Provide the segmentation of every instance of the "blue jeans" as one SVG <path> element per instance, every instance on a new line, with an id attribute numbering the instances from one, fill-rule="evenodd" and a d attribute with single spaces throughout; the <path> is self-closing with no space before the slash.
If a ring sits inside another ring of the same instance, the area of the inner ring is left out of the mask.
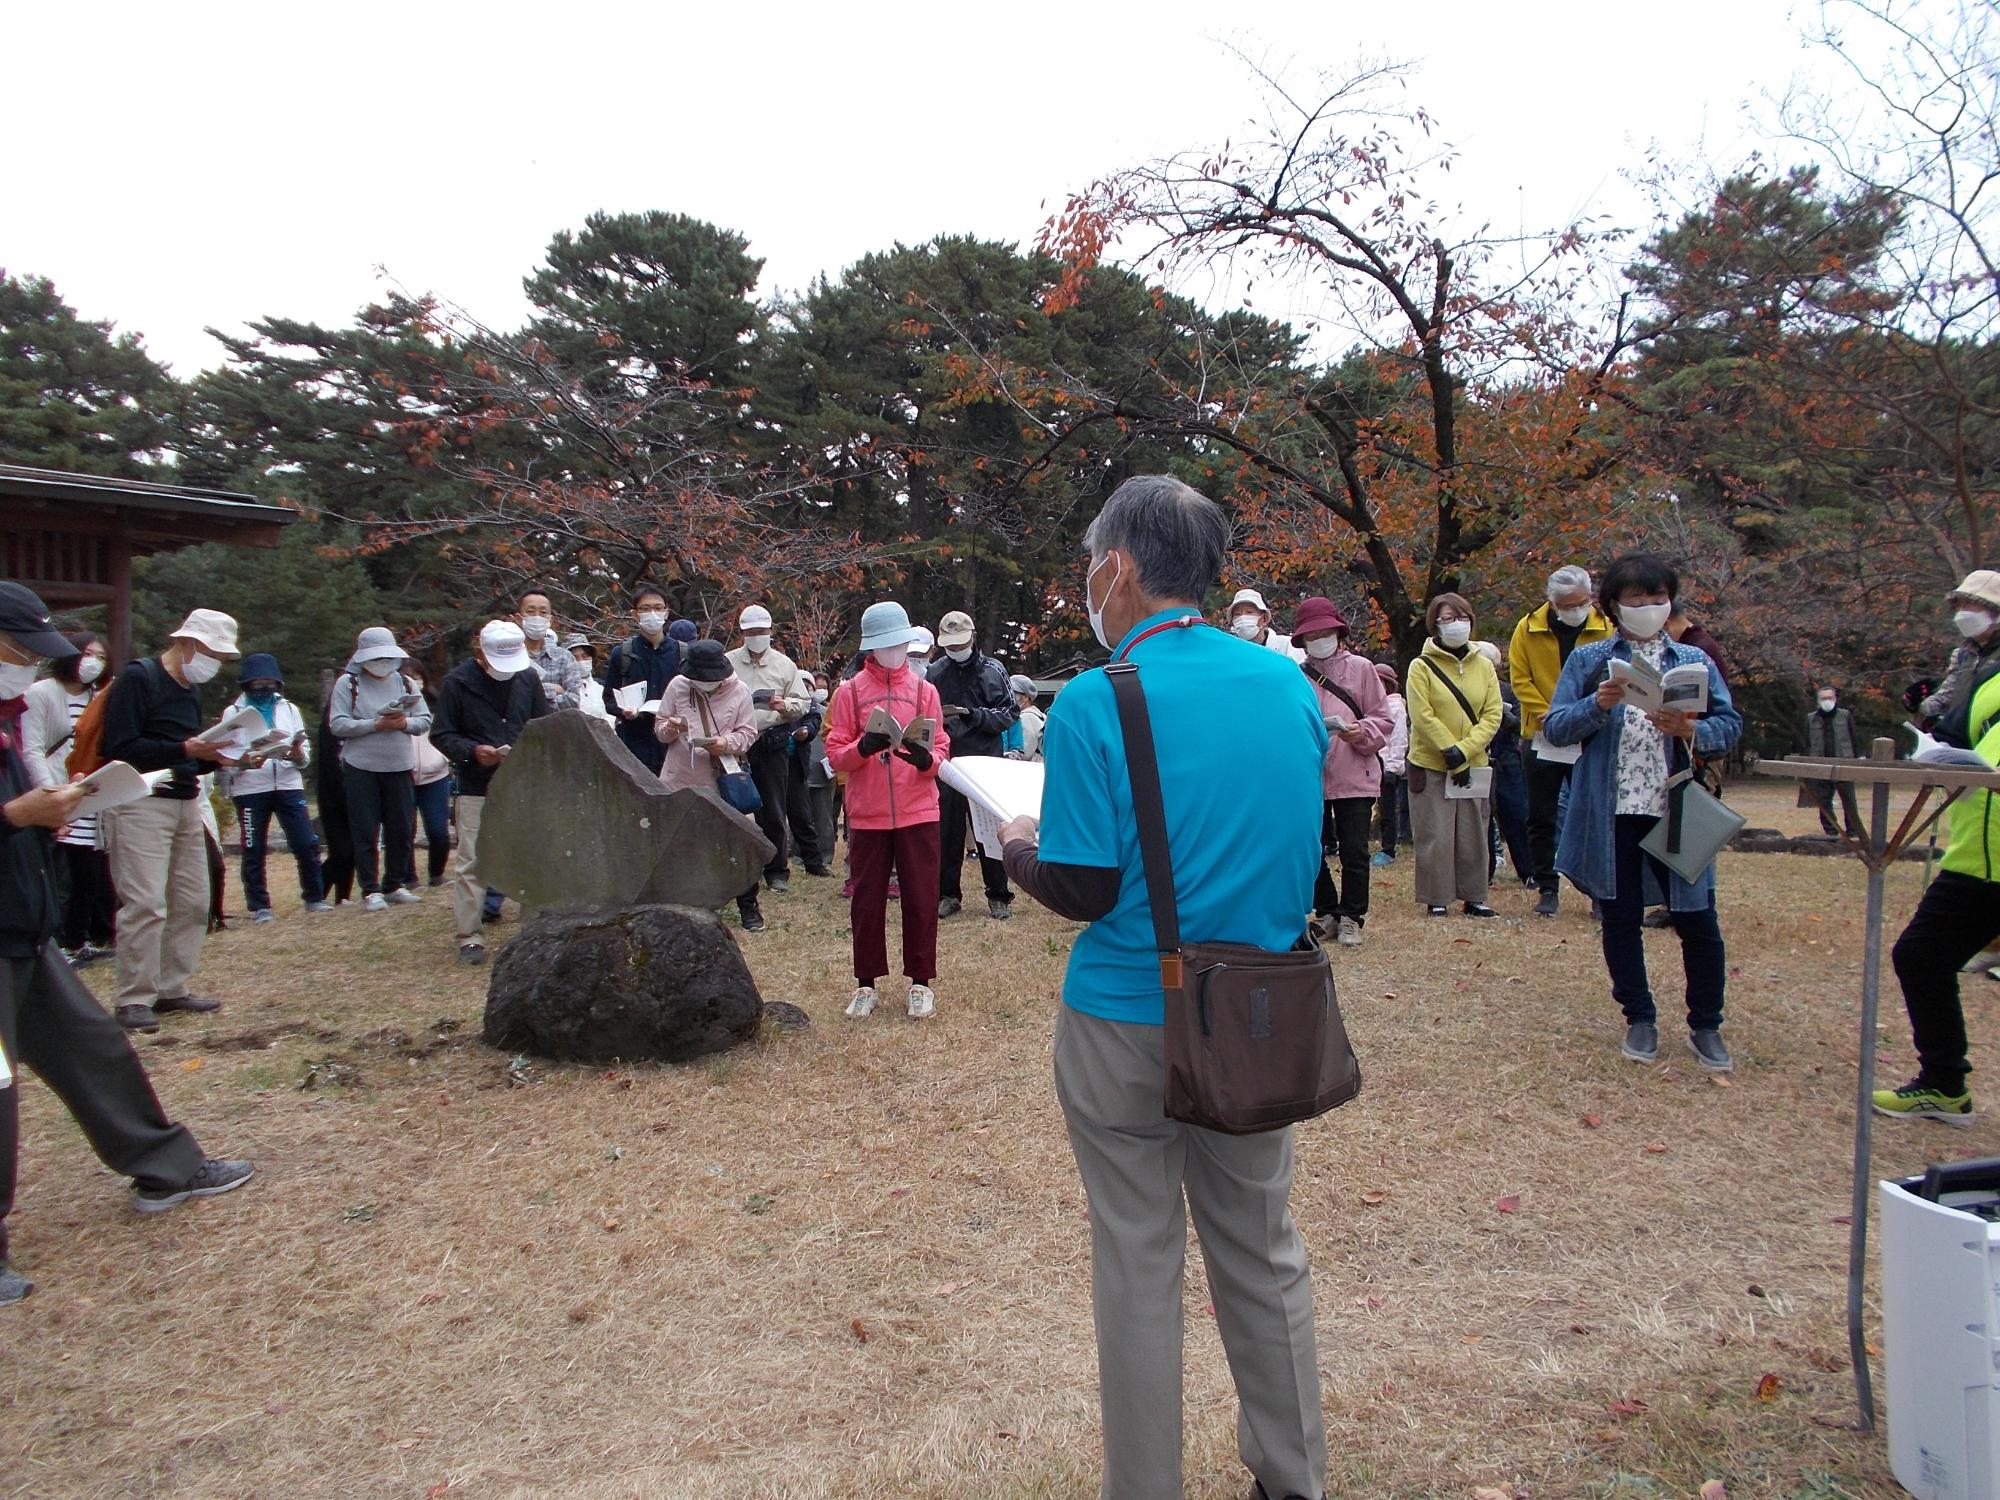
<path id="1" fill-rule="evenodd" d="M 1498 859 L 1504 852 L 1517 876 L 1526 879 L 1536 876 L 1529 829 L 1527 778 L 1520 755 L 1506 754 L 1490 760 L 1494 772 L 1492 805 L 1493 867 L 1497 868 Z"/>
<path id="2" fill-rule="evenodd" d="M 1629 1024 L 1654 1024 L 1657 1018 L 1646 967 L 1642 921 L 1645 911 L 1644 872 L 1649 865 L 1662 891 L 1666 889 L 1670 872 L 1639 845 L 1659 820 L 1649 816 L 1616 816 L 1614 840 L 1616 896 L 1601 902 L 1603 950 L 1614 997 Z M 1699 912 L 1671 912 L 1671 923 L 1681 943 L 1689 1030 L 1717 1028 L 1722 1024 L 1726 969 L 1725 948 L 1712 897 L 1708 908 Z"/>
<path id="3" fill-rule="evenodd" d="M 324 899 L 317 841 L 303 790 L 277 790 L 235 797 L 242 834 L 241 878 L 250 910 L 268 910 L 271 904 L 266 882 L 267 835 L 271 818 L 276 815 L 297 866 L 302 900 L 309 903 Z"/>
<path id="4" fill-rule="evenodd" d="M 439 884 L 449 863 L 451 850 L 450 827 L 453 779 L 447 776 L 413 788 L 415 807 L 427 840 L 427 862 L 429 882 L 433 885 Z M 415 872 L 414 851 L 410 860 L 410 869 Z"/>

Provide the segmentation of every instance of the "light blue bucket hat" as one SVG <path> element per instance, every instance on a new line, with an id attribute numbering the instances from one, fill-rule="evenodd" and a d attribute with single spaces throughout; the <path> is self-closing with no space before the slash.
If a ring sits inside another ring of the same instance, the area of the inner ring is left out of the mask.
<path id="1" fill-rule="evenodd" d="M 869 606 L 862 615 L 860 649 L 866 651 L 913 643 L 921 638 L 921 632 L 911 624 L 904 606 L 893 601 L 884 601 Z"/>

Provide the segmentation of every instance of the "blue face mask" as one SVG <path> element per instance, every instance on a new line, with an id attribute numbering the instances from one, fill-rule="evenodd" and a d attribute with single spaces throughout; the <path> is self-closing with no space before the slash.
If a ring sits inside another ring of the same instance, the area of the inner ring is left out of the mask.
<path id="1" fill-rule="evenodd" d="M 245 695 L 247 701 L 254 706 L 263 707 L 274 703 L 277 696 L 276 688 L 254 688 L 246 690 Z"/>

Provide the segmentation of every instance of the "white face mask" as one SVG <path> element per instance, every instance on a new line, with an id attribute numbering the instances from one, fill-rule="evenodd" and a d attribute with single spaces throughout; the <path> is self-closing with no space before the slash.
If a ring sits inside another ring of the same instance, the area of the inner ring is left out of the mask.
<path id="1" fill-rule="evenodd" d="M 659 635 L 666 625 L 666 614 L 662 611 L 641 611 L 636 618 L 641 631 L 649 635 Z"/>
<path id="2" fill-rule="evenodd" d="M 1635 606 L 1619 605 L 1619 617 L 1624 627 L 1631 636 L 1639 640 L 1649 640 L 1658 635 L 1665 626 L 1671 614 L 1672 605 L 1668 604 L 1652 604 Z"/>
<path id="3" fill-rule="evenodd" d="M 220 670 L 222 664 L 219 658 L 196 653 L 182 665 L 181 671 L 186 680 L 193 685 L 205 684 L 214 678 Z"/>
<path id="4" fill-rule="evenodd" d="M 1464 647 L 1469 642 L 1471 631 L 1471 622 L 1463 620 L 1453 620 L 1440 623 L 1437 628 L 1437 636 L 1441 645 L 1454 650 Z"/>
<path id="5" fill-rule="evenodd" d="M 1252 640 L 1262 633 L 1264 627 L 1258 614 L 1253 613 L 1233 617 L 1230 626 L 1231 632 L 1240 639 Z"/>
<path id="6" fill-rule="evenodd" d="M 1580 627 L 1586 623 L 1590 614 L 1590 606 L 1586 605 L 1567 608 L 1552 607 L 1557 618 L 1563 625 L 1573 628 Z"/>
<path id="7" fill-rule="evenodd" d="M 87 685 L 96 681 L 103 673 L 105 662 L 103 658 L 95 656 L 85 656 L 80 663 L 78 669 L 78 680 Z"/>
<path id="8" fill-rule="evenodd" d="M 527 614 L 522 616 L 520 623 L 524 634 L 529 639 L 539 641 L 546 637 L 552 624 L 548 616 Z"/>
<path id="9" fill-rule="evenodd" d="M 816 707 L 824 707 L 828 701 L 829 695 L 826 689 L 815 689 L 812 695 L 812 701 Z"/>
<path id="10" fill-rule="evenodd" d="M 1330 636 L 1311 640 L 1305 644 L 1304 649 L 1309 657 L 1316 660 L 1326 660 L 1336 655 L 1341 647 L 1338 638 Z"/>
<path id="11" fill-rule="evenodd" d="M 37 665 L 33 663 L 23 665 L 10 662 L 0 662 L 0 700 L 9 700 L 24 696 L 36 679 Z"/>
<path id="12" fill-rule="evenodd" d="M 362 671 L 371 676 L 379 679 L 388 677 L 394 669 L 395 665 L 393 661 L 374 661 L 362 664 Z M 195 679 L 191 666 L 186 670 L 191 680 L 205 681 L 206 677 Z M 213 676 L 212 669 L 207 675 Z"/>
<path id="13" fill-rule="evenodd" d="M 771 638 L 768 633 L 747 634 L 743 638 L 745 648 L 753 655 L 760 655 L 769 649 Z"/>
<path id="14" fill-rule="evenodd" d="M 720 690 L 729 679 L 721 679 L 714 681 L 695 681 L 694 685 L 696 689 L 706 695 L 711 695 Z"/>
<path id="15" fill-rule="evenodd" d="M 955 663 L 962 663 L 968 660 L 972 654 L 972 649 L 969 645 L 964 647 L 946 648 L 946 656 Z"/>
<path id="16" fill-rule="evenodd" d="M 894 671 L 903 667 L 908 659 L 910 646 L 906 643 L 896 646 L 875 649 L 871 654 L 875 663 L 886 671 Z"/>
<path id="17" fill-rule="evenodd" d="M 1823 694 L 1818 696 L 1817 702 L 1821 711 L 1832 711 L 1836 706 L 1837 700 L 1834 694 Z"/>
<path id="18" fill-rule="evenodd" d="M 1996 617 L 1987 611 L 1968 609 L 1961 609 L 1954 614 L 1954 623 L 1961 636 L 1971 639 L 1983 634 L 1993 626 Z"/>
<path id="19" fill-rule="evenodd" d="M 1107 636 L 1103 615 L 1103 603 L 1093 605 L 1090 601 L 1090 582 L 1094 572 L 1086 577 L 1086 610 L 1089 624 L 1094 637 L 1105 650 L 1112 650 L 1114 644 Z M 1116 565 L 1111 583 L 1106 590 L 1103 602 L 1108 603 L 1109 593 L 1122 574 L 1122 562 Z"/>

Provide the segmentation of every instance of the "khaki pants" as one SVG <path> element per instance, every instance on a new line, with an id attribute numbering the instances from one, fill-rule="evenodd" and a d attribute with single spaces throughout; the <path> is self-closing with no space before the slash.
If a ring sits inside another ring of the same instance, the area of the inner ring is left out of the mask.
<path id="1" fill-rule="evenodd" d="M 160 999 L 185 997 L 201 954 L 210 909 L 211 891 L 205 828 L 198 799 L 181 800 L 153 796 L 103 813 L 100 824 L 119 901 L 116 951 L 116 1005 L 151 1005 Z"/>
<path id="2" fill-rule="evenodd" d="M 461 946 L 468 943 L 484 946 L 482 911 L 485 885 L 476 872 L 477 846 L 485 798 L 460 794 L 455 803 L 458 840 L 450 880 L 450 897 L 457 937 Z"/>
<path id="3" fill-rule="evenodd" d="M 1489 893 L 1488 799 L 1448 799 L 1445 794 L 1447 773 L 1425 770 L 1425 790 L 1411 793 L 1410 806 L 1415 854 L 1415 900 L 1425 906 L 1447 906 L 1453 901 L 1485 903 Z"/>
<path id="4" fill-rule="evenodd" d="M 1078 1169 L 1088 1196 L 1104 1449 L 1103 1500 L 1177 1500 L 1181 1497 L 1183 1285 L 1187 1211 L 1192 1211 L 1221 1338 L 1239 1398 L 1238 1447 L 1243 1461 L 1271 1497 L 1324 1494 L 1326 1451 L 1307 1255 L 1288 1208 L 1294 1161 L 1291 1129 L 1234 1137 L 1167 1120 L 1163 1115 L 1163 1028 L 1101 1020 L 1062 1006 L 1057 1013 L 1054 1075 Z"/>

